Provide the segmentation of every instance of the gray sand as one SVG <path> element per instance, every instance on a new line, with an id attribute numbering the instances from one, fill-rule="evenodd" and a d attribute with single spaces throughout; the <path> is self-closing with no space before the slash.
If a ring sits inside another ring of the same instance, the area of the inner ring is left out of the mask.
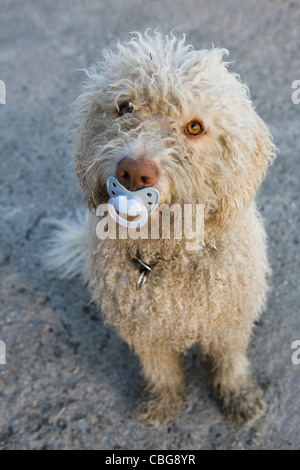
<path id="1" fill-rule="evenodd" d="M 1 139 L 0 175 L 1 191 L 0 217 L 1 231 L 1 286 L 0 339 L 6 343 L 7 365 L 0 365 L 0 449 L 15 449 L 300 449 L 300 422 L 299 409 L 300 365 L 293 365 L 291 343 L 300 337 L 299 310 L 299 205 L 300 149 L 299 129 L 300 105 L 291 103 L 292 82 L 300 78 L 300 3 L 296 0 L 248 1 L 156 0 L 143 2 L 138 0 L 65 0 L 61 2 L 29 0 L 0 0 L 0 79 L 6 83 L 6 105 L 0 105 Z M 158 26 L 166 32 L 175 27 L 177 32 L 188 32 L 188 40 L 197 47 L 213 45 L 229 48 L 235 69 L 248 84 L 258 112 L 270 127 L 280 152 L 259 194 L 259 206 L 265 219 L 269 238 L 269 254 L 273 270 L 272 285 L 267 309 L 255 329 L 249 349 L 255 375 L 265 388 L 268 405 L 267 415 L 251 427 L 240 427 L 225 421 L 212 395 L 211 386 L 199 352 L 195 348 L 184 358 L 188 385 L 181 415 L 172 425 L 153 428 L 137 423 L 132 417 L 135 396 L 142 382 L 138 361 L 112 329 L 104 325 L 99 312 L 89 305 L 90 295 L 80 281 L 59 282 L 53 274 L 45 273 L 39 259 L 55 218 L 71 217 L 83 203 L 69 164 L 72 152 L 70 105 L 79 93 L 79 84 L 85 77 L 79 69 L 90 67 L 96 60 L 103 45 L 109 45 L 115 37 L 126 38 L 128 32 Z"/>

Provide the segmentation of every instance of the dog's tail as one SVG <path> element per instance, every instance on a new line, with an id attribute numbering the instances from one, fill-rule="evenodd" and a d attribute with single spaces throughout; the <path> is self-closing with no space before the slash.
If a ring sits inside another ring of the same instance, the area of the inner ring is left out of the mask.
<path id="1" fill-rule="evenodd" d="M 69 220 L 55 221 L 56 228 L 49 239 L 47 248 L 43 256 L 43 261 L 45 266 L 48 271 L 55 271 L 60 279 L 70 280 L 77 276 L 81 277 L 86 281 L 87 277 L 88 242 L 87 231 L 88 218 L 87 214 L 81 214 L 77 213 L 75 220 Z"/>

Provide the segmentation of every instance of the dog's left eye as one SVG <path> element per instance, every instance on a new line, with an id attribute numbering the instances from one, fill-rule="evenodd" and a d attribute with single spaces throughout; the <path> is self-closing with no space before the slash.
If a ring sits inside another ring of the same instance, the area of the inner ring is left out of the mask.
<path id="1" fill-rule="evenodd" d="M 123 116 L 125 114 L 134 112 L 133 111 L 133 104 L 131 103 L 123 103 L 119 108 L 119 116 Z"/>
<path id="2" fill-rule="evenodd" d="M 192 136 L 196 136 L 202 133 L 204 129 L 202 124 L 200 122 L 196 121 L 191 121 L 185 128 L 185 133 L 190 135 Z"/>

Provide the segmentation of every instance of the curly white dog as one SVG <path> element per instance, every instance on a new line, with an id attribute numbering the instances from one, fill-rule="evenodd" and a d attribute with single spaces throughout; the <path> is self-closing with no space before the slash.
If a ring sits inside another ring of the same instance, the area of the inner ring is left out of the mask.
<path id="1" fill-rule="evenodd" d="M 89 284 L 93 297 L 105 317 L 136 352 L 140 358 L 147 383 L 147 392 L 139 404 L 139 418 L 150 424 L 160 424 L 175 419 L 182 400 L 184 380 L 180 354 L 194 344 L 199 344 L 211 367 L 214 389 L 227 416 L 239 422 L 251 422 L 263 415 L 265 407 L 262 391 L 251 377 L 246 351 L 253 324 L 265 305 L 268 268 L 263 224 L 254 204 L 254 196 L 274 156 L 275 149 L 266 126 L 255 112 L 246 87 L 222 59 L 228 54 L 225 49 L 195 50 L 181 38 L 148 31 L 143 35 L 136 33 L 128 43 L 117 43 L 116 51 L 104 50 L 102 60 L 94 71 L 88 72 L 82 95 L 76 100 L 75 109 L 78 126 L 75 157 L 77 174 L 85 195 L 88 208 L 94 213 L 99 204 L 108 202 L 107 180 L 113 176 L 126 190 L 135 191 L 145 188 L 155 188 L 160 194 L 160 204 L 204 204 L 205 239 L 201 250 L 187 250 L 184 243 L 175 239 L 98 239 L 94 229 L 99 219 L 93 215 L 88 226 L 75 232 L 66 226 L 62 234 L 57 236 L 51 264 L 66 275 L 79 272 L 84 262 L 88 262 Z M 139 269 L 152 268 L 142 289 L 135 290 Z"/>

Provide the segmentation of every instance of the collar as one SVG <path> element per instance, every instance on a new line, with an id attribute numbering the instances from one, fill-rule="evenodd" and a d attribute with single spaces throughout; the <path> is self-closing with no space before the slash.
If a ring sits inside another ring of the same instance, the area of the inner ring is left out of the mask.
<path id="1" fill-rule="evenodd" d="M 146 262 L 141 259 L 140 251 L 138 249 L 135 257 L 130 257 L 130 255 L 128 252 L 128 256 L 131 262 L 139 267 L 139 272 L 140 272 L 136 285 L 136 289 L 137 291 L 141 289 L 146 281 L 147 276 L 150 274 L 153 269 L 158 263 L 158 261 L 151 263 L 151 265 L 147 264 Z M 217 252 L 218 250 L 215 244 L 207 244 L 202 247 L 206 247 L 213 251 L 213 252 Z"/>

